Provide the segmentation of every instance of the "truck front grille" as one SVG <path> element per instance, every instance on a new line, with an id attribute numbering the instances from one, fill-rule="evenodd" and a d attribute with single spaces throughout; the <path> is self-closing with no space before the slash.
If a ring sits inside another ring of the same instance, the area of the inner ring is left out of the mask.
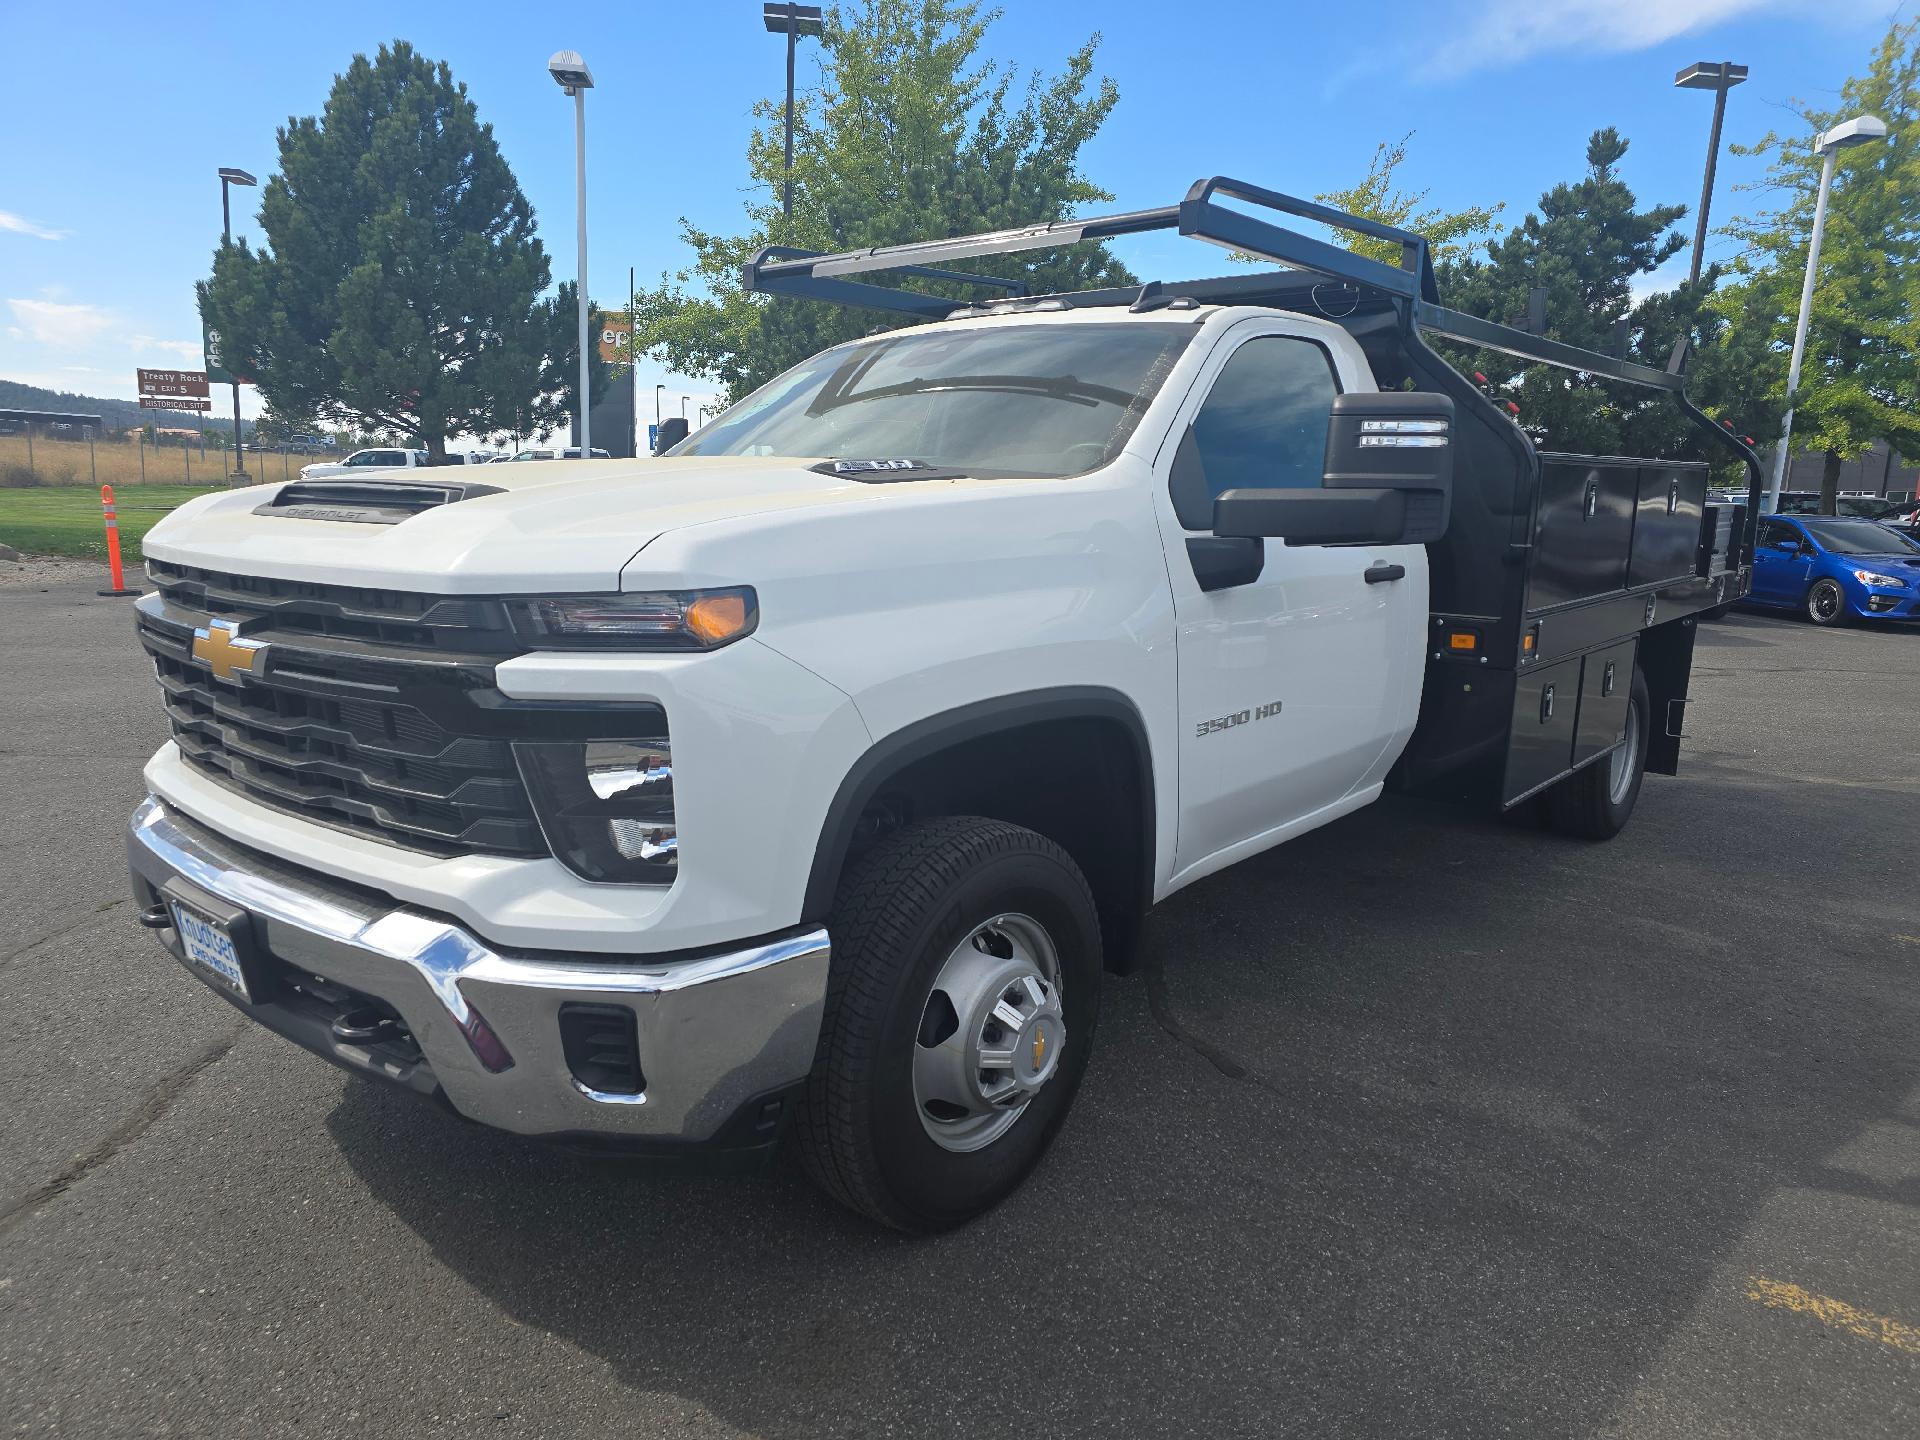
<path id="1" fill-rule="evenodd" d="M 159 591 L 137 602 L 139 638 L 154 662 L 176 746 L 189 764 L 219 783 L 277 810 L 425 853 L 534 857 L 550 855 L 512 750 L 516 740 L 665 733 L 664 718 L 656 705 L 575 708 L 507 700 L 495 687 L 494 664 L 526 648 L 511 634 L 502 600 L 431 596 L 275 581 L 148 562 Z M 247 666 L 220 678 L 211 655 L 195 653 L 196 634 L 241 637 Z"/>

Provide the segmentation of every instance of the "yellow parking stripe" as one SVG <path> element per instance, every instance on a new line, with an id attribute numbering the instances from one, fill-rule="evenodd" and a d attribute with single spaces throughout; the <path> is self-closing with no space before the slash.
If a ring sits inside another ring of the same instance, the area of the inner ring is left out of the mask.
<path id="1" fill-rule="evenodd" d="M 1882 1343 L 1911 1354 L 1920 1355 L 1920 1328 L 1886 1317 L 1863 1311 L 1843 1301 L 1809 1291 L 1799 1286 L 1755 1275 L 1750 1277 L 1747 1298 L 1770 1307 L 1811 1316 L 1828 1327 Z"/>

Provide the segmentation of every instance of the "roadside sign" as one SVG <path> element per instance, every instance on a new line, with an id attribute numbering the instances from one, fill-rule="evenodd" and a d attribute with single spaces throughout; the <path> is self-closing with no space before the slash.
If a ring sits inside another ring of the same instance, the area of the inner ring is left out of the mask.
<path id="1" fill-rule="evenodd" d="M 220 333 L 203 321 L 203 351 L 206 379 L 215 384 L 226 385 L 234 383 L 236 378 L 225 367 Z M 239 383 L 251 383 L 248 377 L 238 377 Z"/>
<path id="2" fill-rule="evenodd" d="M 205 372 L 177 370 L 136 368 L 138 392 L 143 399 L 148 397 L 163 398 L 197 397 L 204 399 L 209 397 L 209 377 Z"/>
<path id="3" fill-rule="evenodd" d="M 649 423 L 647 427 L 647 449 L 649 454 L 653 453 L 657 447 L 658 437 L 658 425 Z"/>
<path id="4" fill-rule="evenodd" d="M 161 396 L 142 394 L 139 399 L 140 408 L 151 409 L 209 413 L 212 409 L 211 399 L 176 396 Z"/>
<path id="5" fill-rule="evenodd" d="M 600 360 L 615 368 L 615 374 L 623 372 L 631 357 L 631 335 L 630 318 L 626 313 L 595 312 L 598 337 L 598 352 Z"/>

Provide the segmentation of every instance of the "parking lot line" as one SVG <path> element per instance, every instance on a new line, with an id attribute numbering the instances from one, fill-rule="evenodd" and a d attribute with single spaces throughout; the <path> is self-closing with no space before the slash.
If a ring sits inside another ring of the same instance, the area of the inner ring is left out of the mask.
<path id="1" fill-rule="evenodd" d="M 1770 1307 L 1811 1316 L 1826 1326 L 1885 1344 L 1911 1354 L 1920 1355 L 1920 1329 L 1891 1318 L 1866 1312 L 1838 1299 L 1814 1293 L 1797 1285 L 1752 1274 L 1749 1278 L 1747 1298 Z"/>

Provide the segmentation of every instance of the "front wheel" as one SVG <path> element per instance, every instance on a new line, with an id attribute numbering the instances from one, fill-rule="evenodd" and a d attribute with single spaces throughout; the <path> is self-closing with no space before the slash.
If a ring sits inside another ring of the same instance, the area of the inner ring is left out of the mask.
<path id="1" fill-rule="evenodd" d="M 821 1039 L 793 1132 L 801 1160 L 811 1177 L 835 1198 L 885 1225 L 929 1233 L 963 1223 L 1005 1198 L 1037 1163 L 1067 1114 L 1087 1061 L 1098 1011 L 1101 945 L 1094 900 L 1079 869 L 1061 848 L 1032 831 L 990 819 L 955 817 L 909 826 L 881 840 L 848 869 L 829 921 L 833 955 Z"/>
<path id="2" fill-rule="evenodd" d="M 1830 627 L 1840 625 L 1846 617 L 1846 608 L 1844 592 L 1836 581 L 1829 579 L 1820 579 L 1811 586 L 1806 597 L 1805 608 L 1808 618 L 1817 625 Z"/>
<path id="3" fill-rule="evenodd" d="M 1643 674 L 1635 667 L 1623 740 L 1607 757 L 1586 766 L 1548 791 L 1546 797 L 1551 827 L 1562 833 L 1595 840 L 1610 839 L 1624 828 L 1635 807 L 1644 776 L 1651 709 L 1649 691 Z"/>

